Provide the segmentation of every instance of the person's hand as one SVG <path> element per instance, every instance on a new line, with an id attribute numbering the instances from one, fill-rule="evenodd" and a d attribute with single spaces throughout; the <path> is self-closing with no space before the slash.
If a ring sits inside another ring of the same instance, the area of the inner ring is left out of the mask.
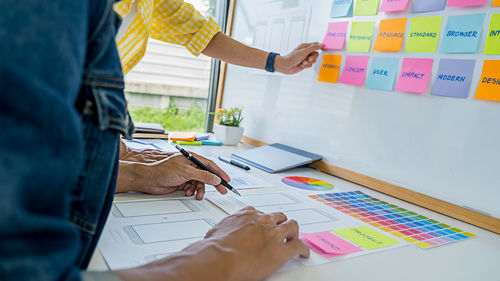
<path id="1" fill-rule="evenodd" d="M 173 155 L 174 153 L 167 152 L 156 149 L 150 149 L 136 150 L 129 147 L 124 143 L 122 139 L 120 139 L 120 161 L 138 162 L 145 163 L 151 163 L 165 159 Z"/>
<path id="2" fill-rule="evenodd" d="M 145 280 L 206 280 L 229 281 L 258 281 L 263 280 L 279 269 L 289 260 L 297 256 L 308 258 L 310 254 L 308 247 L 298 239 L 299 232 L 298 223 L 292 220 L 287 221 L 287 217 L 282 213 L 265 214 L 251 207 L 247 207 L 233 215 L 224 219 L 206 234 L 206 238 L 187 247 L 179 253 L 141 267 L 114 272 L 125 281 Z"/>
<path id="3" fill-rule="evenodd" d="M 221 184 L 221 178 L 229 182 L 230 180 L 229 176 L 212 161 L 196 154 L 192 153 L 196 157 L 204 164 L 217 174 L 216 175 L 200 169 L 192 162 L 182 155 L 175 155 L 163 160 L 150 163 L 134 163 L 120 162 L 120 168 L 118 184 L 117 188 L 118 192 L 127 192 L 134 191 L 157 195 L 169 194 L 175 191 L 184 191 L 186 196 L 196 195 L 196 199 L 201 200 L 205 193 L 205 184 L 214 185 L 221 194 L 227 194 L 227 189 Z"/>
<path id="4" fill-rule="evenodd" d="M 285 56 L 277 56 L 275 62 L 275 70 L 282 73 L 287 74 L 294 74 L 311 67 L 316 61 L 319 55 L 317 51 L 322 48 L 322 44 L 318 43 L 304 43 L 299 46 L 295 49 L 289 54 Z"/>

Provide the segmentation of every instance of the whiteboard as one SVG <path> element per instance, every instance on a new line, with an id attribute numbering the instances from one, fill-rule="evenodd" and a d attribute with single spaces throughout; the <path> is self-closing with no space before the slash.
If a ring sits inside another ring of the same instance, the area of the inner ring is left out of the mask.
<path id="1" fill-rule="evenodd" d="M 443 11 L 417 14 L 412 14 L 409 8 L 405 13 L 391 14 L 380 13 L 376 16 L 355 17 L 355 21 L 376 21 L 375 34 L 378 30 L 378 23 L 384 18 L 416 17 L 444 15 L 441 36 L 446 26 L 447 16 L 478 13 L 486 13 L 480 46 L 477 54 L 448 55 L 439 53 L 440 41 L 437 53 L 404 53 L 404 44 L 400 53 L 370 52 L 369 70 L 373 57 L 420 58 L 434 58 L 433 77 L 436 73 L 440 58 L 476 59 L 473 81 L 468 99 L 460 99 L 432 96 L 430 90 L 434 81 L 434 76 L 427 91 L 421 95 L 407 93 L 383 91 L 341 84 L 333 84 L 317 82 L 321 56 L 314 68 L 293 76 L 285 76 L 260 73 L 236 66 L 228 66 L 223 99 L 223 107 L 244 106 L 245 135 L 268 143 L 279 142 L 322 155 L 327 162 L 449 202 L 500 218 L 500 103 L 477 100 L 473 98 L 480 77 L 484 58 L 500 60 L 500 56 L 482 55 L 491 13 L 500 13 L 500 8 L 491 8 L 492 0 L 484 7 L 463 9 L 447 8 Z M 350 20 L 354 18 L 329 19 L 332 0 L 237 0 L 233 37 L 248 44 L 261 46 L 280 45 L 269 34 L 278 33 L 282 42 L 292 42 L 305 31 L 305 40 L 322 42 L 329 22 Z M 327 53 L 347 55 L 362 55 L 344 51 Z M 289 19 L 292 14 L 299 18 L 295 22 Z M 272 18 L 271 24 L 261 19 Z M 408 19 L 406 35 L 411 24 Z M 294 24 L 295 28 L 286 25 Z"/>

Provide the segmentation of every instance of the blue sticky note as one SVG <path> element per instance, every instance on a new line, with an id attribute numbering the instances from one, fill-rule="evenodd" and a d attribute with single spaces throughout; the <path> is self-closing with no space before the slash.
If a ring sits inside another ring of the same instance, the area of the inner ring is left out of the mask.
<path id="1" fill-rule="evenodd" d="M 485 13 L 477 14 L 454 16 L 450 16 L 447 23 L 441 47 L 441 53 L 475 53 L 477 52 L 481 36 Z"/>
<path id="2" fill-rule="evenodd" d="M 414 13 L 418 13 L 435 11 L 439 11 L 444 9 L 445 8 L 446 0 L 413 0 L 412 3 L 412 12 Z"/>
<path id="3" fill-rule="evenodd" d="M 330 16 L 332 18 L 348 17 L 352 17 L 353 7 L 353 0 L 333 0 Z"/>
<path id="4" fill-rule="evenodd" d="M 460 98 L 467 98 L 470 88 L 474 70 L 475 60 L 449 59 L 441 59 L 440 62 L 439 67 L 432 90 L 432 95 Z"/>
<path id="5" fill-rule="evenodd" d="M 392 91 L 394 87 L 394 83 L 397 72 L 398 64 L 400 59 L 394 58 L 390 58 L 374 57 L 371 68 L 368 74 L 367 82 L 366 86 L 369 88 L 383 90 Z"/>

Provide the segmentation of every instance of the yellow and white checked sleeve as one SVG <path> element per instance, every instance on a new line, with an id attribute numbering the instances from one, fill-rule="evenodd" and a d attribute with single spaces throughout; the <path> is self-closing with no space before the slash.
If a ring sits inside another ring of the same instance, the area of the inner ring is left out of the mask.
<path id="1" fill-rule="evenodd" d="M 221 30 L 219 26 L 213 18 L 207 19 L 190 4 L 186 3 L 182 0 L 137 0 L 137 14 L 121 38 L 119 38 L 117 43 L 124 74 L 131 70 L 144 56 L 149 37 L 169 43 L 185 46 L 193 55 L 198 56 L 206 47 L 215 35 Z M 115 4 L 114 9 L 123 19 L 131 10 L 133 0 L 124 0 Z"/>

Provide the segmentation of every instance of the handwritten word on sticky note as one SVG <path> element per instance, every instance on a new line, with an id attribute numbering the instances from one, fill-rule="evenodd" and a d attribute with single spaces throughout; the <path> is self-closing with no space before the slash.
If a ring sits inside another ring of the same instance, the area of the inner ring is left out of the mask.
<path id="1" fill-rule="evenodd" d="M 476 6 L 482 6 L 486 4 L 487 0 L 448 0 L 447 6 L 450 7 L 457 7 Z"/>
<path id="2" fill-rule="evenodd" d="M 396 77 L 399 59 L 395 58 L 387 58 L 375 57 L 373 59 L 371 68 L 368 74 L 367 83 L 366 87 L 373 89 L 392 91 L 394 87 L 395 77 Z"/>
<path id="3" fill-rule="evenodd" d="M 368 250 L 380 248 L 389 246 L 394 245 L 400 242 L 387 236 L 367 226 L 360 226 L 362 227 L 349 228 L 334 230 L 333 232 L 337 234 L 351 242 L 363 248 Z"/>
<path id="4" fill-rule="evenodd" d="M 476 53 L 479 45 L 485 14 L 471 14 L 471 15 L 449 16 L 442 42 L 441 49 L 441 53 Z"/>
<path id="5" fill-rule="evenodd" d="M 484 53 L 489 55 L 494 54 L 500 54 L 500 14 L 492 14 L 488 34 L 484 51 Z"/>
<path id="6" fill-rule="evenodd" d="M 349 22 L 346 21 L 342 22 L 337 22 L 329 23 L 327 32 L 323 41 L 324 48 L 328 50 L 343 50 L 345 47 L 346 37 L 348 25 Z"/>
<path id="7" fill-rule="evenodd" d="M 351 31 L 349 37 L 349 41 L 347 47 L 347 51 L 354 52 L 360 52 L 367 53 L 370 51 L 372 36 L 373 38 L 373 33 L 375 22 L 353 22 L 351 26 Z"/>
<path id="8" fill-rule="evenodd" d="M 382 0 L 379 10 L 381 12 L 395 12 L 404 11 L 406 8 L 409 1 L 410 0 Z"/>
<path id="9" fill-rule="evenodd" d="M 426 90 L 430 80 L 431 76 L 433 63 L 433 59 L 426 59 L 404 58 L 401 72 L 396 86 L 396 90 L 399 91 L 414 93 L 422 93 Z"/>
<path id="10" fill-rule="evenodd" d="M 416 0 L 412 1 L 412 12 L 414 13 L 418 13 L 435 11 L 439 11 L 444 9 L 445 8 L 446 0 Z"/>
<path id="11" fill-rule="evenodd" d="M 475 97 L 477 99 L 496 101 L 500 101 L 500 60 L 485 60 L 483 65 L 483 69 Z"/>
<path id="12" fill-rule="evenodd" d="M 349 17 L 353 16 L 352 15 L 353 0 L 333 0 L 332 5 L 330 16 L 332 18 Z"/>
<path id="13" fill-rule="evenodd" d="M 354 16 L 359 16 L 376 15 L 379 7 L 379 1 L 381 0 L 357 0 L 356 3 L 354 11 Z"/>
<path id="14" fill-rule="evenodd" d="M 433 17 L 418 17 L 411 20 L 410 28 L 406 45 L 406 52 L 435 52 L 438 44 L 440 31 L 441 30 L 442 16 L 435 16 Z"/>
<path id="15" fill-rule="evenodd" d="M 363 250 L 335 235 L 331 232 L 326 232 L 322 233 L 318 233 L 308 234 L 302 233 L 301 237 L 314 246 L 322 251 L 323 253 L 327 254 L 344 255 L 356 252 L 362 251 Z"/>
<path id="16" fill-rule="evenodd" d="M 396 52 L 400 50 L 404 39 L 405 32 L 407 19 L 405 18 L 399 18 L 397 19 L 389 19 L 381 20 L 379 28 L 373 49 L 380 51 L 394 51 Z"/>
<path id="17" fill-rule="evenodd" d="M 342 56 L 340 55 L 332 55 L 325 54 L 323 57 L 321 67 L 319 72 L 318 81 L 323 82 L 333 83 L 337 83 L 338 77 L 340 72 L 340 68 L 342 60 Z"/>
<path id="18" fill-rule="evenodd" d="M 438 70 L 432 90 L 432 95 L 461 98 L 467 98 L 470 88 L 474 70 L 475 60 L 446 59 L 441 59 Z"/>
<path id="19" fill-rule="evenodd" d="M 364 83 L 366 75 L 366 71 L 369 58 L 369 56 L 346 56 L 345 64 L 339 82 L 341 83 L 359 86 L 362 86 Z"/>

